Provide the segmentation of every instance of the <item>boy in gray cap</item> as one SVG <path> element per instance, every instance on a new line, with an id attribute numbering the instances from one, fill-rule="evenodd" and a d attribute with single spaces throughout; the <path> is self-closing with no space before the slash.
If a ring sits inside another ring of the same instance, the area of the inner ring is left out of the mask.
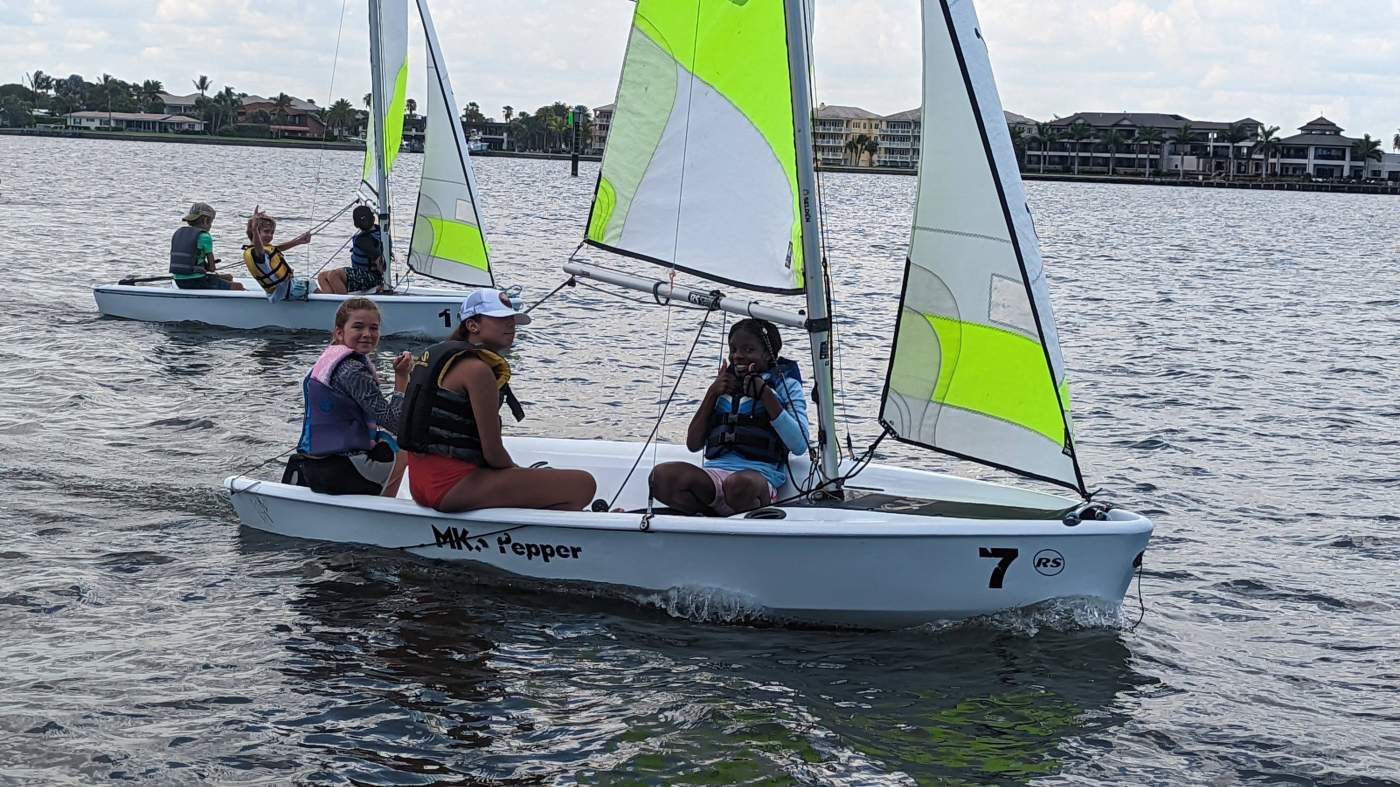
<path id="1" fill-rule="evenodd" d="M 184 217 L 185 226 L 177 229 L 172 237 L 169 271 L 178 288 L 191 289 L 244 290 L 242 285 L 232 281 L 232 275 L 213 273 L 219 261 L 213 257 L 213 241 L 209 232 L 216 211 L 207 203 L 195 202 Z"/>

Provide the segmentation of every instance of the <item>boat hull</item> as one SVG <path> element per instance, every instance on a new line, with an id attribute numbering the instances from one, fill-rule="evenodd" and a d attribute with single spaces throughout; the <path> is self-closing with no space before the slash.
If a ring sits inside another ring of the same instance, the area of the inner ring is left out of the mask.
<path id="1" fill-rule="evenodd" d="M 112 284 L 97 285 L 93 291 L 98 310 L 105 316 L 148 322 L 192 322 L 235 329 L 330 330 L 334 324 L 334 316 L 341 303 L 354 295 L 313 294 L 306 300 L 270 302 L 257 284 L 244 280 L 246 291 L 182 290 L 171 285 L 155 286 Z M 465 292 L 445 289 L 415 289 L 402 294 L 369 296 L 379 305 L 383 316 L 383 335 L 417 335 L 441 339 L 449 335 L 457 323 L 457 311 Z"/>
<path id="2" fill-rule="evenodd" d="M 723 607 L 728 618 L 786 620 L 827 625 L 892 628 L 993 613 L 1059 599 L 1091 599 L 1112 604 L 1120 603 L 1151 535 L 1152 522 L 1131 512 L 1112 510 L 1107 520 L 1067 525 L 1059 519 L 976 519 L 901 513 L 898 503 L 869 510 L 815 506 L 783 507 L 783 520 L 657 515 L 644 524 L 641 514 L 495 509 L 445 515 L 404 499 L 320 495 L 305 488 L 235 477 L 224 482 L 244 526 L 286 536 L 400 549 L 422 557 L 465 563 L 481 570 L 597 593 L 601 586 L 666 608 Z M 872 466 L 857 479 L 861 487 L 877 487 L 885 496 L 932 492 L 940 498 L 998 505 L 1030 506 L 1074 501 L 930 472 Z M 540 456 L 555 465 L 587 468 L 599 478 L 601 494 L 610 494 L 641 446 L 626 443 L 520 438 L 510 441 L 510 452 L 522 463 Z M 639 504 L 645 488 L 632 482 L 622 497 Z M 693 458 L 674 446 L 663 446 L 660 459 Z M 644 485 L 646 464 L 638 470 Z"/>

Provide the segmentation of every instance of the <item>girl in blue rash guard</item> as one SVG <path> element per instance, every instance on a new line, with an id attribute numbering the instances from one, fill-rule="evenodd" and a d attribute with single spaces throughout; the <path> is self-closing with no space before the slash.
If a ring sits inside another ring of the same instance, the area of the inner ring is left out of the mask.
<path id="1" fill-rule="evenodd" d="M 654 499 L 683 513 L 727 516 L 765 506 L 777 499 L 777 491 L 787 480 L 787 457 L 808 452 L 808 429 L 802 383 L 796 363 L 780 357 L 781 337 L 775 325 L 752 317 L 735 323 L 729 334 L 730 355 L 693 416 L 687 432 L 687 447 L 692 451 L 704 450 L 704 464 L 699 467 L 689 462 L 670 462 L 657 465 L 650 478 Z"/>

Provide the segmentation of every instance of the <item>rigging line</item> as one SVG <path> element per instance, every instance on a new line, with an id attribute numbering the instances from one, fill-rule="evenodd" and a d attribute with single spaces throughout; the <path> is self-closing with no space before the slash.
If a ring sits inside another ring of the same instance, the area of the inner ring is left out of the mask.
<path id="1" fill-rule="evenodd" d="M 248 468 L 236 474 L 233 478 L 237 479 L 246 477 L 248 473 L 252 472 L 280 459 L 288 457 L 298 450 L 293 448 Z M 230 490 L 230 495 L 233 496 L 256 488 L 263 481 L 259 480 L 253 484 L 242 489 L 236 489 Z"/>
<path id="2" fill-rule="evenodd" d="M 651 445 L 663 421 L 666 412 L 674 398 L 700 340 L 703 335 L 714 309 L 708 309 L 699 326 L 689 352 L 684 361 L 670 394 L 662 404 L 661 410 L 653 427 L 634 463 L 608 505 L 608 510 L 612 509 L 646 453 L 647 447 Z M 653 466 L 655 466 L 655 450 L 653 450 Z M 649 497 L 648 514 L 651 508 Z"/>
<path id="3" fill-rule="evenodd" d="M 523 311 L 527 314 L 535 309 L 565 288 L 575 286 L 577 282 L 574 276 L 570 276 L 566 280 L 545 296 L 537 301 L 532 305 Z"/>
<path id="4" fill-rule="evenodd" d="M 687 91 L 686 119 L 683 137 L 680 173 L 677 195 L 676 217 L 673 230 L 673 251 L 671 256 L 672 276 L 671 282 L 674 287 L 675 266 L 677 262 L 679 241 L 679 227 L 681 222 L 683 197 L 685 183 L 686 165 L 688 158 L 688 143 L 691 113 L 693 106 L 693 88 L 696 81 L 695 64 L 697 53 L 701 14 L 701 3 L 696 3 L 695 26 L 691 51 L 691 62 L 686 65 L 689 76 Z"/>
<path id="5" fill-rule="evenodd" d="M 340 254 L 354 239 L 353 236 L 349 238 L 318 267 L 311 275 L 312 278 L 316 277 L 328 264 L 336 259 Z"/>
<path id="6" fill-rule="evenodd" d="M 1137 568 L 1137 594 L 1140 607 L 1140 613 L 1138 618 L 1129 628 L 1129 632 L 1134 631 L 1142 622 L 1145 617 L 1145 604 L 1142 593 L 1143 556 L 1139 554 Z"/>
<path id="7" fill-rule="evenodd" d="M 336 43 L 333 57 L 326 104 L 327 113 L 334 100 L 334 86 L 342 37 L 345 14 L 348 6 L 348 0 L 342 0 L 342 7 L 338 25 Z M 311 193 L 310 214 L 314 216 L 316 212 L 316 201 L 319 191 L 322 167 L 325 151 L 324 144 L 327 138 L 329 126 L 323 122 L 322 137 L 323 144 L 318 150 L 316 164 L 314 169 L 315 175 L 313 188 Z M 304 255 L 309 264 L 311 258 L 311 250 L 309 244 Z"/>
<path id="8" fill-rule="evenodd" d="M 825 287 L 827 315 L 830 322 L 830 343 L 839 386 L 833 383 L 833 407 L 839 400 L 842 424 L 845 431 L 847 447 L 853 457 L 855 453 L 851 436 L 850 425 L 851 421 L 845 397 L 837 394 L 844 393 L 846 387 L 841 349 L 833 307 L 834 290 L 828 264 L 829 238 L 825 219 L 826 214 L 824 199 L 824 172 L 814 167 L 814 187 L 816 191 L 818 214 L 822 219 L 818 238 L 822 263 L 822 274 Z M 807 45 L 803 48 L 807 55 L 809 107 L 816 107 L 815 72 L 811 60 L 812 27 L 813 23 L 812 15 L 803 13 L 803 30 Z M 812 147 L 811 156 L 816 157 L 815 131 L 810 136 Z M 836 440 L 838 463 L 841 453 L 840 442 Z M 816 125 L 815 109 L 811 119 L 813 130 Z"/>

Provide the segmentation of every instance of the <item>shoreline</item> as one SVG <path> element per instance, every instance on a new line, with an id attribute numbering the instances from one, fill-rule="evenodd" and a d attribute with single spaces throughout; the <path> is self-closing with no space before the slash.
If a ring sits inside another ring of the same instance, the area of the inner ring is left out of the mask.
<path id="1" fill-rule="evenodd" d="M 1033 181 L 1255 190 L 1400 195 L 1400 182 L 1384 185 L 1348 182 L 1323 182 L 1280 180 L 1238 180 L 1208 179 L 1203 176 L 1183 178 L 1172 176 L 1147 178 L 1138 177 L 1022 171 L 1021 176 L 1024 181 Z M 89 139 L 185 144 L 290 148 L 294 149 L 363 151 L 366 147 L 359 143 L 293 139 L 244 138 L 201 135 L 130 132 L 108 132 L 64 129 L 60 130 L 0 128 L 0 135 L 13 136 Z M 917 174 L 916 168 L 856 167 L 841 165 L 817 165 L 820 172 L 909 176 Z M 489 150 L 471 154 L 475 157 L 491 157 L 570 161 L 570 154 Z M 579 154 L 579 161 L 600 162 L 602 156 L 591 154 Z"/>

